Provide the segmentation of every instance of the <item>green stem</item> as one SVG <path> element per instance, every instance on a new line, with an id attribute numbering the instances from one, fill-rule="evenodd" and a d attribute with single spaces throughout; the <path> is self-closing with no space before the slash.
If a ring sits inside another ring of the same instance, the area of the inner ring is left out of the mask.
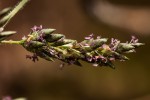
<path id="1" fill-rule="evenodd" d="M 19 2 L 16 6 L 17 7 L 14 7 L 10 13 L 7 14 L 9 15 L 7 15 L 0 20 L 0 23 L 4 23 L 2 27 L 5 27 L 11 19 L 12 18 L 16 15 L 18 11 L 20 11 L 27 2 L 29 2 L 29 0 L 23 0 Z"/>
<path id="2" fill-rule="evenodd" d="M 23 43 L 23 41 L 16 41 L 10 40 L 6 41 L 8 40 L 5 40 L 1 41 L 1 43 L 6 44 L 15 44 L 22 45 Z"/>

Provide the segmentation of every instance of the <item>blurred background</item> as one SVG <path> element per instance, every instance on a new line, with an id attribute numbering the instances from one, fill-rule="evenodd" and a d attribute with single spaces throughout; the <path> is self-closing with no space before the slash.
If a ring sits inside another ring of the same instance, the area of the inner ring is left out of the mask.
<path id="1" fill-rule="evenodd" d="M 80 41 L 84 40 L 84 37 L 92 33 L 99 36 L 111 38 L 112 37 L 120 39 L 123 43 L 130 39 L 131 35 L 134 35 L 140 39 L 140 42 L 146 43 L 146 45 L 138 49 L 136 53 L 126 55 L 131 59 L 125 62 L 115 62 L 116 70 L 106 67 L 95 68 L 90 64 L 82 62 L 83 67 L 73 66 L 75 65 L 67 66 L 62 70 L 58 69 L 61 62 L 57 60 L 54 62 L 49 62 L 42 59 L 35 63 L 30 60 L 25 58 L 26 54 L 31 54 L 21 46 L 13 45 L 0 45 L 0 97 L 9 95 L 14 98 L 19 97 L 25 97 L 29 100 L 149 100 L 150 98 L 150 52 L 149 54 L 150 48 L 150 0 L 31 0 L 26 7 L 15 16 L 7 26 L 5 30 L 14 30 L 19 33 L 9 38 L 11 39 L 18 40 L 29 33 L 34 25 L 43 25 L 44 28 L 53 28 L 57 29 L 56 32 L 60 33 L 65 34 L 67 38 L 71 38 Z M 0 9 L 11 6 L 13 6 L 20 0 L 0 0 Z"/>

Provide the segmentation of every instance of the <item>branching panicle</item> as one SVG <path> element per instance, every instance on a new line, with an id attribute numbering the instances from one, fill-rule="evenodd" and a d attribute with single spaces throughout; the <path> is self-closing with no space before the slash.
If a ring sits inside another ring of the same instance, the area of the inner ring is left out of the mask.
<path id="1" fill-rule="evenodd" d="M 76 40 L 68 39 L 67 40 L 63 34 L 54 34 L 52 33 L 56 30 L 54 29 L 43 29 L 42 26 L 37 27 L 37 25 L 30 29 L 32 29 L 31 33 L 26 37 L 23 37 L 23 39 L 17 42 L 20 44 L 26 49 L 35 54 L 32 56 L 27 56 L 27 58 L 29 58 L 33 60 L 34 62 L 39 59 L 36 57 L 38 56 L 45 59 L 49 61 L 54 61 L 54 59 L 58 59 L 66 63 L 70 64 L 74 64 L 80 66 L 82 66 L 79 60 L 85 61 L 94 65 L 92 66 L 108 66 L 112 68 L 114 68 L 113 62 L 117 60 L 122 61 L 128 60 L 128 58 L 123 54 L 133 52 L 138 47 L 144 45 L 143 43 L 138 43 L 138 39 L 132 36 L 132 38 L 130 42 L 122 43 L 117 39 L 112 38 L 110 44 L 106 44 L 106 43 L 108 39 L 106 38 L 102 38 L 99 36 L 95 39 L 93 34 L 90 35 L 84 38 L 86 39 L 81 42 L 77 42 Z M 4 43 L 6 43 L 6 41 L 1 41 Z"/>

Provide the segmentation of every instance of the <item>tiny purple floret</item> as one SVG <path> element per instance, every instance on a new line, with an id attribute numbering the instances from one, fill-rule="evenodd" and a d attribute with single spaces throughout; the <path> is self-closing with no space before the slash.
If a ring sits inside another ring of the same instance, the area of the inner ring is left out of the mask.
<path id="1" fill-rule="evenodd" d="M 42 25 L 38 26 L 40 27 L 36 26 L 33 26 L 35 27 L 31 28 L 33 32 L 37 31 L 41 31 L 42 29 Z"/>
<path id="2" fill-rule="evenodd" d="M 94 35 L 93 33 L 88 36 L 84 38 L 87 40 L 93 39 Z"/>

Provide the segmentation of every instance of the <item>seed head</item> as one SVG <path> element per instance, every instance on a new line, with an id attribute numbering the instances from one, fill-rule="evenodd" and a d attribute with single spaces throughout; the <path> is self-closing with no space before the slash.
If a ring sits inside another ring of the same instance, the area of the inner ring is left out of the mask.
<path id="1" fill-rule="evenodd" d="M 138 47 L 143 45 L 143 43 L 138 43 L 138 39 L 133 36 L 132 37 L 130 42 L 122 43 L 117 39 L 112 38 L 110 44 L 106 44 L 108 39 L 106 38 L 102 38 L 99 36 L 95 39 L 94 40 L 94 35 L 92 34 L 84 38 L 86 39 L 78 43 L 76 40 L 68 39 L 67 40 L 63 34 L 54 34 L 52 33 L 56 30 L 54 29 L 43 29 L 43 27 L 41 26 L 34 26 L 32 29 L 31 33 L 27 36 L 29 37 L 24 38 L 22 44 L 26 49 L 34 54 L 33 56 L 27 56 L 27 58 L 32 59 L 33 62 L 38 61 L 38 56 L 49 61 L 54 61 L 54 59 L 58 59 L 64 62 L 69 64 L 70 65 L 74 64 L 79 66 L 83 66 L 82 65 L 80 62 L 80 60 L 90 63 L 92 63 L 94 67 L 101 66 L 108 66 L 112 68 L 115 68 L 113 64 L 113 62 L 118 60 L 120 61 L 124 61 L 129 59 L 124 55 L 124 54 L 128 52 L 129 53 L 133 52 Z M 64 63 L 60 66 L 64 66 Z"/>

